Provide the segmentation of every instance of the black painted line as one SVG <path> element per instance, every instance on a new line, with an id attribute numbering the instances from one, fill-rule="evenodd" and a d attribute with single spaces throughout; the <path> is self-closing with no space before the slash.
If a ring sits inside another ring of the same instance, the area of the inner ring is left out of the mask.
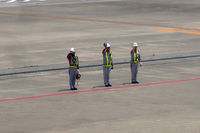
<path id="1" fill-rule="evenodd" d="M 0 74 L 0 77 L 5 76 L 18 75 L 23 74 L 38 73 L 42 72 L 57 71 L 69 69 L 69 67 L 65 68 L 65 67 L 61 68 L 54 68 L 44 69 L 38 70 L 26 71 L 18 72 L 4 73 Z M 189 56 L 184 56 L 172 57 L 164 58 L 154 59 L 142 60 L 142 62 L 152 62 L 157 61 L 172 60 L 182 59 L 191 58 L 196 58 L 200 57 L 200 55 L 191 55 Z M 102 64 L 98 64 L 96 65 L 90 65 L 84 66 L 80 66 L 80 68 L 87 68 L 98 67 L 102 66 Z M 117 65 L 124 64 L 128 64 L 131 62 L 118 62 L 113 64 Z"/>

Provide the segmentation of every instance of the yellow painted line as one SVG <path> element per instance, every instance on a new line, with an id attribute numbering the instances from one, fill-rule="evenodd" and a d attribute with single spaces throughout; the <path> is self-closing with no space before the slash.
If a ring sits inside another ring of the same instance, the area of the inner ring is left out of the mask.
<path id="1" fill-rule="evenodd" d="M 23 13 L 7 12 L 0 12 L 0 15 L 12 16 L 29 17 L 48 19 L 66 20 L 78 21 L 87 22 L 95 22 L 102 23 L 119 24 L 130 25 L 139 26 L 154 27 L 171 28 L 175 29 L 190 30 L 200 31 L 200 29 L 194 28 L 178 27 L 171 26 L 167 26 L 155 24 L 147 24 L 131 22 L 119 21 L 110 20 L 106 20 L 90 18 L 79 18 L 73 17 L 57 16 L 53 16 L 45 15 L 35 14 Z"/>
<path id="2" fill-rule="evenodd" d="M 158 32 L 171 32 L 180 33 L 191 34 L 200 35 L 200 32 L 186 31 L 177 30 L 165 29 L 160 29 L 162 30 L 158 30 Z"/>

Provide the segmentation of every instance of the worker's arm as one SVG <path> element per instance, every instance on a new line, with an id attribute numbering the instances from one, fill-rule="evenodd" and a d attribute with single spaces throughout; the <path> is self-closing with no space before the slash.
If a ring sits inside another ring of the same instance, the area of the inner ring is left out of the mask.
<path id="1" fill-rule="evenodd" d="M 79 69 L 79 59 L 77 55 L 77 62 L 78 60 L 77 69 Z"/>
<path id="2" fill-rule="evenodd" d="M 111 65 L 112 65 L 111 69 L 114 69 L 114 64 L 112 56 L 112 53 L 110 53 L 111 55 L 110 54 L 111 58 Z"/>
<path id="3" fill-rule="evenodd" d="M 142 65 L 140 53 L 140 50 L 139 53 L 139 60 L 138 58 L 140 65 L 141 67 Z"/>
<path id="4" fill-rule="evenodd" d="M 105 47 L 102 51 L 103 56 L 105 53 Z"/>
<path id="5" fill-rule="evenodd" d="M 68 59 L 70 67 L 72 63 L 71 62 L 71 57 L 69 53 L 67 57 Z"/>

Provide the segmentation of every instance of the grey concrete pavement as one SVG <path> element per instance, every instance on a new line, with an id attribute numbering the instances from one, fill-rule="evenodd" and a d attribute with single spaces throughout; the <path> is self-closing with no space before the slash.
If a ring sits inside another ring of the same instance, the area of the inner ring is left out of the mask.
<path id="1" fill-rule="evenodd" d="M 73 2 L 69 0 L 62 1 L 46 1 L 40 2 L 32 0 L 31 3 L 20 3 L 5 6 L 5 1 L 0 1 L 0 74 L 4 73 L 28 71 L 55 68 L 68 67 L 66 56 L 67 52 L 71 47 L 75 47 L 80 60 L 80 66 L 102 64 L 102 57 L 101 52 L 104 42 L 110 42 L 113 53 L 114 62 L 124 62 L 129 61 L 130 57 L 131 42 L 137 41 L 140 47 L 143 60 L 195 55 L 200 55 L 200 47 L 199 43 L 200 39 L 200 19 L 199 10 L 200 2 L 197 0 L 185 1 L 173 0 L 135 0 L 107 1 L 93 0 L 77 1 Z M 75 94 L 69 94 L 57 96 L 48 96 L 41 98 L 20 100 L 4 102 L 0 102 L 0 132 L 7 133 L 102 133 L 200 133 L 200 99 L 199 95 L 200 91 L 200 85 L 199 80 L 189 81 L 157 85 L 123 88 L 115 90 L 108 90 Z M 0 99 L 19 98 L 69 92 L 68 75 L 67 69 L 66 70 L 54 71 L 6 76 L 0 76 Z M 200 57 L 194 58 L 184 58 L 180 59 L 150 62 L 144 62 L 142 67 L 139 68 L 138 78 L 141 84 L 156 82 L 161 82 L 186 79 L 200 78 Z M 103 88 L 103 76 L 102 67 L 81 68 L 82 78 L 79 83 L 79 90 L 90 90 Z M 111 82 L 114 87 L 129 85 L 131 76 L 129 64 L 115 65 L 111 73 Z M 188 33 L 156 32 L 161 29 L 172 29 L 178 31 L 185 31 Z M 195 34 L 188 32 L 195 32 Z"/>

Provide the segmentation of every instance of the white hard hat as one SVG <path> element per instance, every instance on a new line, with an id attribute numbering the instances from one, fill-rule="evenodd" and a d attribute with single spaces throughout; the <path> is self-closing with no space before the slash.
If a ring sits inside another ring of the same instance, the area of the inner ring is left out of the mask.
<path id="1" fill-rule="evenodd" d="M 70 52 L 75 52 L 75 50 L 76 49 L 72 48 L 71 47 Z"/>
<path id="2" fill-rule="evenodd" d="M 135 42 L 131 45 L 134 47 L 138 47 L 138 43 L 136 42 Z"/>
<path id="3" fill-rule="evenodd" d="M 110 47 L 110 44 L 108 43 L 107 42 L 106 47 Z"/>

